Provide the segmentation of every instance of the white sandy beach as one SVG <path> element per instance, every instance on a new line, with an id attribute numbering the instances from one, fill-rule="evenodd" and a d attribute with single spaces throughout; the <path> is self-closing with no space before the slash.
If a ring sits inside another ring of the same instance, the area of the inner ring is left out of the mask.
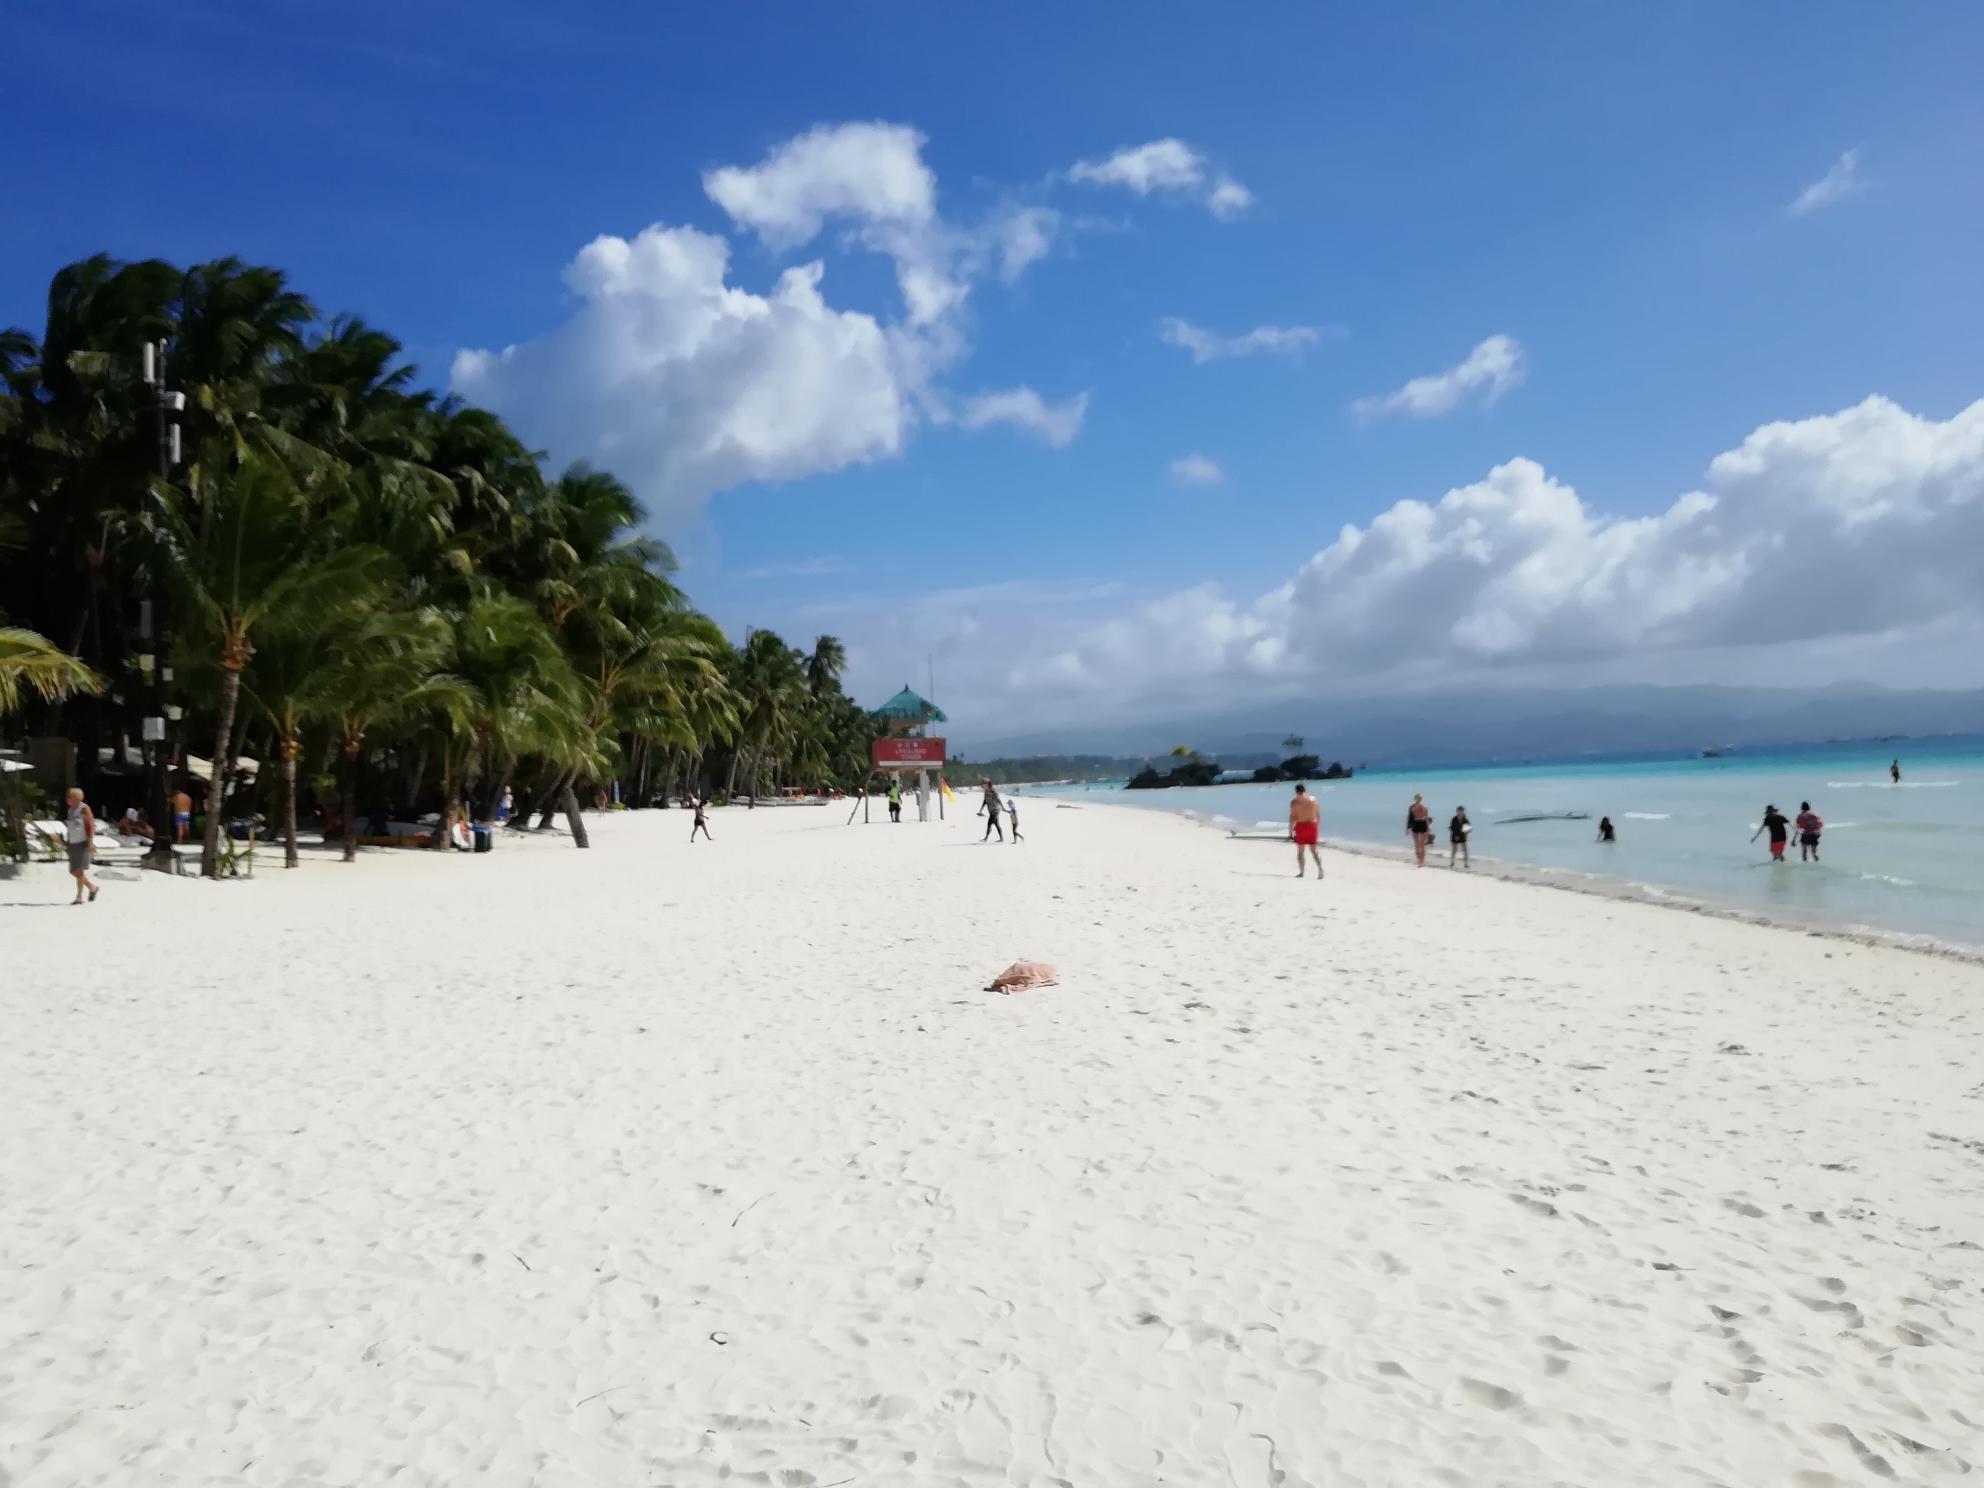
<path id="1" fill-rule="evenodd" d="M 550 838 L 473 858 L 376 851 L 239 884 L 116 880 L 85 910 L 53 867 L 0 884 L 7 948 L 0 1202 L 0 1485 L 348 1485 L 993 1484 L 1799 1485 L 1944 1481 L 1984 1463 L 1984 966 L 1332 852 L 1327 883 L 1294 879 L 1291 848 L 1229 840 L 1164 813 L 1023 799 L 1024 845 L 980 846 L 968 803 L 945 824 L 844 826 L 846 806 L 713 812 L 714 844 L 689 845 L 682 811 L 595 818 L 592 852 Z M 1055 962 L 1061 986 L 1007 998 L 980 989 L 1017 958 Z"/>

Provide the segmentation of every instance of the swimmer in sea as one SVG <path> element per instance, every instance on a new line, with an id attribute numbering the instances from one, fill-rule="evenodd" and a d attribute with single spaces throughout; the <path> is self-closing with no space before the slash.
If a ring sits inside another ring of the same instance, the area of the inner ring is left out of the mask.
<path id="1" fill-rule="evenodd" d="M 1316 864 L 1318 880 L 1323 879 L 1324 873 L 1319 851 L 1320 806 L 1314 797 L 1308 794 L 1304 785 L 1297 783 L 1289 810 L 1291 835 L 1297 847 L 1298 877 L 1306 876 L 1305 848 Z"/>
<path id="2" fill-rule="evenodd" d="M 1601 843 L 1616 843 L 1616 834 L 1614 826 L 1609 816 L 1602 816 L 1598 828 L 1598 835 L 1597 840 Z"/>
<path id="3" fill-rule="evenodd" d="M 1820 836 L 1823 828 L 1822 818 L 1812 810 L 1811 802 L 1802 802 L 1800 812 L 1795 821 L 1798 830 L 1801 849 L 1801 860 L 1819 861 Z"/>

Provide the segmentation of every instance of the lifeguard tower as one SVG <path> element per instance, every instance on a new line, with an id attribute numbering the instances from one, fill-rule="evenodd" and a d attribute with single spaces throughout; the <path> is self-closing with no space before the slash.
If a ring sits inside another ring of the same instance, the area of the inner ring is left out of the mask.
<path id="1" fill-rule="evenodd" d="M 915 771 L 918 821 L 928 821 L 931 792 L 931 772 L 942 767 L 946 757 L 946 739 L 928 735 L 929 724 L 947 722 L 947 716 L 934 704 L 906 687 L 870 714 L 871 718 L 883 723 L 889 732 L 872 743 L 871 756 L 875 769 L 900 774 Z"/>

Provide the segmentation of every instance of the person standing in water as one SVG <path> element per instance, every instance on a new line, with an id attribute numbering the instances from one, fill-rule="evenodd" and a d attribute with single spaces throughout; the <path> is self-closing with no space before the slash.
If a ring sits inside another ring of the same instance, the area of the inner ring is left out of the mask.
<path id="1" fill-rule="evenodd" d="M 1292 838 L 1297 848 L 1298 878 L 1306 875 L 1305 850 L 1314 861 L 1319 881 L 1323 878 L 1324 872 L 1319 852 L 1320 806 L 1316 799 L 1307 793 L 1305 785 L 1297 783 L 1289 809 L 1289 819 Z"/>
<path id="2" fill-rule="evenodd" d="M 691 797 L 694 814 L 690 839 L 692 844 L 696 839 L 697 831 L 701 832 L 705 840 L 713 841 L 707 821 L 705 803 L 702 798 Z"/>
<path id="3" fill-rule="evenodd" d="M 1469 850 L 1469 838 L 1472 824 L 1463 805 L 1458 807 L 1449 824 L 1450 846 L 1450 869 L 1454 867 L 1457 856 L 1471 870 L 1471 854 Z"/>
<path id="4" fill-rule="evenodd" d="M 1616 834 L 1614 826 L 1609 816 L 1602 816 L 1598 828 L 1597 841 L 1601 843 L 1616 843 Z"/>
<path id="5" fill-rule="evenodd" d="M 1423 802 L 1423 796 L 1416 793 L 1412 804 L 1408 811 L 1406 829 L 1413 840 L 1418 867 L 1424 865 L 1426 850 L 1431 831 L 1431 818 L 1430 811 Z"/>
<path id="6" fill-rule="evenodd" d="M 1822 819 L 1812 809 L 1810 801 L 1801 802 L 1801 810 L 1795 821 L 1798 830 L 1801 849 L 1801 860 L 1819 861 L 1820 838 L 1823 827 Z"/>
<path id="7" fill-rule="evenodd" d="M 1790 822 L 1773 804 L 1767 804 L 1762 821 L 1750 840 L 1754 842 L 1758 836 L 1768 831 L 1772 860 L 1778 862 L 1783 862 Z"/>
<path id="8" fill-rule="evenodd" d="M 1902 775 L 1899 764 L 1898 758 L 1891 763 L 1890 769 L 1891 783 L 1898 785 L 1901 781 Z"/>
<path id="9" fill-rule="evenodd" d="M 70 787 L 66 794 L 66 810 L 65 832 L 69 870 L 77 885 L 73 904 L 83 904 L 86 898 L 93 903 L 100 888 L 88 875 L 96 825 L 93 813 L 84 800 L 84 793 L 80 788 Z"/>

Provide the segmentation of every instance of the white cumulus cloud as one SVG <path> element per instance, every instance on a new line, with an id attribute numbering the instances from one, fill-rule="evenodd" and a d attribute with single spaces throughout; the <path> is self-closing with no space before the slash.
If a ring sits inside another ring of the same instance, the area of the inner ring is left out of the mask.
<path id="1" fill-rule="evenodd" d="M 1208 486 L 1225 484 L 1226 479 L 1225 473 L 1218 463 L 1209 457 L 1198 454 L 1190 454 L 1171 461 L 1169 467 L 1172 478 L 1180 484 Z"/>
<path id="2" fill-rule="evenodd" d="M 1479 343 L 1461 363 L 1440 373 L 1414 378 L 1390 394 L 1357 400 L 1351 407 L 1358 419 L 1367 420 L 1398 412 L 1414 417 L 1435 417 L 1452 411 L 1471 395 L 1478 394 L 1482 403 L 1491 404 L 1525 379 L 1525 361 L 1522 347 L 1512 336 L 1494 335 Z"/>
<path id="3" fill-rule="evenodd" d="M 463 351 L 454 362 L 452 389 L 473 403 L 505 413 L 562 459 L 584 458 L 618 472 L 665 518 L 709 493 L 747 480 L 793 478 L 897 453 L 915 416 L 897 339 L 867 314 L 832 309 L 821 296 L 819 263 L 788 269 L 766 297 L 727 284 L 728 243 L 693 229 L 654 226 L 630 240 L 604 235 L 586 246 L 565 273 L 566 282 L 586 303 L 570 321 L 547 337 L 499 352 Z"/>
<path id="4" fill-rule="evenodd" d="M 1088 184 L 1122 186 L 1142 197 L 1158 190 L 1186 194 L 1202 202 L 1214 216 L 1227 220 L 1253 204 L 1252 193 L 1233 177 L 1213 173 L 1204 154 L 1175 138 L 1166 138 L 1138 146 L 1122 148 L 1105 159 L 1079 162 L 1068 170 L 1069 179 Z"/>
<path id="5" fill-rule="evenodd" d="M 1797 671 L 1789 658 L 1835 654 L 1909 656 L 1925 637 L 1972 632 L 1984 621 L 1984 401 L 1945 421 L 1921 418 L 1877 396 L 1832 415 L 1765 425 L 1709 465 L 1706 482 L 1648 517 L 1611 516 L 1529 459 L 1513 459 L 1432 501 L 1405 500 L 1342 532 L 1284 582 L 1247 604 L 1206 583 L 1114 612 L 1008 632 L 988 614 L 958 656 L 975 649 L 989 694 L 1051 712 L 1058 697 L 1087 716 L 1196 702 L 1216 705 L 1320 683 L 1403 684 L 1557 666 L 1630 681 L 1655 665 L 1704 677 L 1713 657 L 1781 658 L 1778 680 L 1834 680 Z"/>
<path id="6" fill-rule="evenodd" d="M 1859 172 L 1861 150 L 1854 148 L 1846 151 L 1824 177 L 1808 186 L 1791 204 L 1789 210 L 1794 215 L 1804 215 L 1837 202 L 1863 189 L 1866 184 Z"/>
<path id="7" fill-rule="evenodd" d="M 976 430 L 999 424 L 1011 425 L 1056 448 L 1065 447 L 1078 435 L 1085 416 L 1089 396 L 1084 392 L 1058 405 L 1047 404 L 1033 388 L 1023 386 L 973 397 L 966 404 L 960 421 L 965 428 Z"/>
<path id="8" fill-rule="evenodd" d="M 541 338 L 497 351 L 464 349 L 452 367 L 452 391 L 506 416 L 532 444 L 548 448 L 560 462 L 586 458 L 628 480 L 663 526 L 679 526 L 713 493 L 748 480 L 795 479 L 899 454 L 918 420 L 946 420 L 946 399 L 933 380 L 964 353 L 963 313 L 972 280 L 993 264 L 1010 280 L 1048 251 L 1059 217 L 1046 207 L 1003 211 L 969 232 L 948 225 L 938 210 L 936 178 L 922 160 L 923 136 L 904 125 L 858 123 L 819 127 L 775 148 L 759 164 L 707 171 L 704 189 L 737 226 L 779 253 L 806 246 L 838 221 L 855 244 L 893 259 L 903 304 L 900 323 L 830 306 L 823 293 L 824 265 L 817 261 L 787 268 L 765 295 L 731 284 L 729 241 L 685 226 L 652 225 L 630 239 L 603 235 L 581 250 L 563 276 L 583 304 L 565 325 Z M 1012 402 L 1026 389 L 995 397 L 982 421 L 1015 422 L 1058 446 L 1075 437 L 1086 399 L 1054 407 Z"/>
<path id="9" fill-rule="evenodd" d="M 831 217 L 854 220 L 864 244 L 895 259 L 899 284 L 913 324 L 929 325 L 962 303 L 968 291 L 951 262 L 960 246 L 937 219 L 935 178 L 920 159 L 925 137 L 913 129 L 878 122 L 819 127 L 781 146 L 754 168 L 725 167 L 704 174 L 705 192 L 740 225 L 756 231 L 770 248 L 793 249 L 813 240 Z"/>
<path id="10" fill-rule="evenodd" d="M 1160 336 L 1166 343 L 1189 350 L 1195 363 L 1203 364 L 1212 361 L 1246 356 L 1264 352 L 1292 353 L 1318 340 L 1319 331 L 1312 327 L 1263 325 L 1238 336 L 1226 337 L 1173 316 L 1159 321 Z"/>

